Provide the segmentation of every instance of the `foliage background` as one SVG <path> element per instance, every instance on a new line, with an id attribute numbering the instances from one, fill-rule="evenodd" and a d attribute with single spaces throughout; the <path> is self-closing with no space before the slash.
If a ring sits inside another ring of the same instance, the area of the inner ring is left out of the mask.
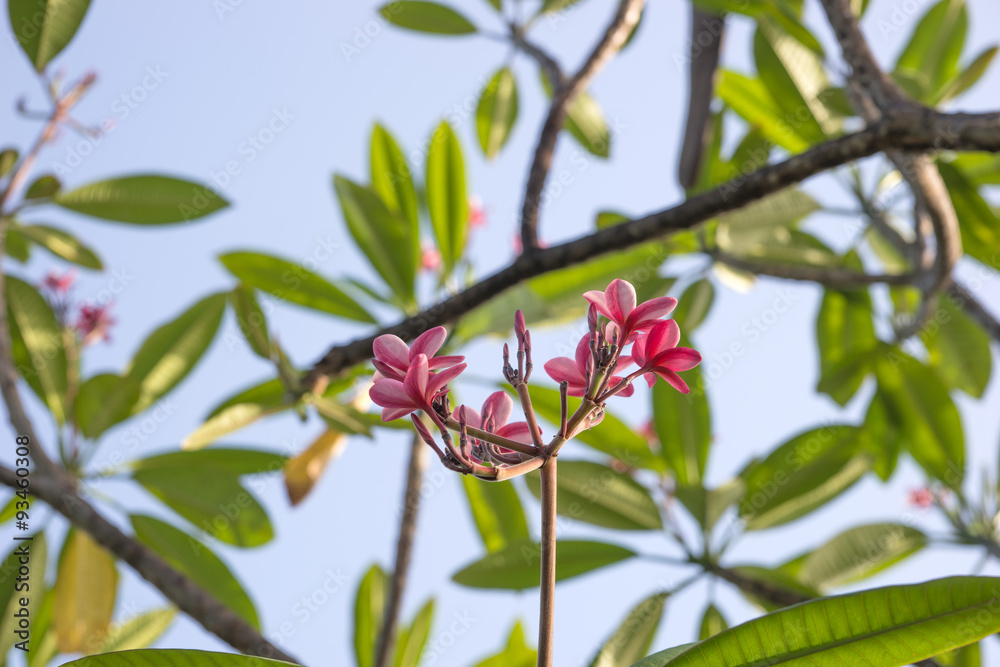
<path id="1" fill-rule="evenodd" d="M 82 301 L 109 287 L 115 271 L 130 278 L 115 300 L 113 343 L 89 349 L 83 371 L 120 369 L 153 326 L 176 315 L 198 297 L 233 284 L 215 257 L 222 252 L 251 248 L 303 261 L 331 240 L 339 249 L 317 269 L 324 275 L 370 275 L 346 232 L 330 183 L 332 171 L 363 179 L 372 122 L 386 123 L 407 151 L 419 149 L 442 117 L 448 117 L 460 135 L 470 175 L 470 189 L 483 199 L 490 224 L 473 232 L 472 253 L 480 276 L 508 262 L 524 178 L 545 101 L 532 63 L 516 58 L 521 108 L 512 140 L 495 163 L 487 163 L 475 148 L 472 115 L 483 82 L 509 56 L 508 46 L 479 38 L 429 38 L 387 28 L 369 3 L 185 2 L 144 4 L 107 0 L 94 4 L 74 41 L 57 61 L 74 77 L 93 67 L 100 79 L 74 115 L 88 124 L 116 115 L 119 125 L 62 180 L 67 187 L 120 174 L 157 170 L 207 182 L 232 159 L 243 168 L 221 192 L 234 206 L 192 226 L 146 229 L 100 223 L 54 211 L 46 222 L 62 223 L 102 253 L 108 272 L 81 275 L 75 294 Z M 388 567 L 395 536 L 409 434 L 381 435 L 374 444 L 357 437 L 301 508 L 290 510 L 279 478 L 271 476 L 257 489 L 276 527 L 277 540 L 255 550 L 219 549 L 256 601 L 265 633 L 309 664 L 350 664 L 354 587 L 373 559 Z M 619 124 L 610 162 L 593 159 L 570 140 L 559 143 L 553 176 L 565 169 L 572 181 L 543 208 L 542 235 L 547 242 L 569 239 L 591 228 L 595 211 L 610 207 L 637 214 L 684 198 L 674 179 L 686 86 L 680 59 L 687 48 L 688 8 L 678 0 L 661 0 L 648 7 L 636 40 L 590 87 L 612 124 Z M 708 369 L 735 340 L 748 350 L 710 386 L 715 438 L 707 482 L 721 483 L 749 458 L 820 422 L 860 419 L 864 398 L 841 410 L 828 398 L 814 393 L 818 367 L 813 330 L 820 288 L 764 279 L 747 295 L 720 288 L 711 318 L 694 338 Z M 537 594 L 482 593 L 453 585 L 449 575 L 482 552 L 457 478 L 432 462 L 403 616 L 408 619 L 428 595 L 439 595 L 431 643 L 442 640 L 453 618 L 468 617 L 472 624 L 435 663 L 464 665 L 499 649 L 514 617 L 534 618 Z M 663 565 L 635 560 L 558 586 L 556 633 L 561 664 L 584 664 L 632 606 L 674 575 Z M 907 506 L 906 491 L 922 485 L 922 473 L 907 460 L 888 486 L 869 474 L 853 491 L 800 523 L 747 536 L 738 551 L 744 561 L 777 562 L 860 521 L 913 521 L 932 533 L 945 525 Z M 221 397 L 272 374 L 266 363 L 251 355 L 230 316 L 208 357 L 167 401 L 172 411 L 128 457 L 174 449 Z M 334 342 L 362 333 L 362 328 L 307 313 L 261 296 L 275 307 L 271 326 L 299 366 L 307 365 Z M 996 471 L 1000 390 L 995 379 L 980 402 L 955 394 L 965 424 L 970 482 L 981 468 Z M 583 54 L 610 10 L 605 3 L 588 1 L 539 26 L 535 35 L 570 64 Z M 880 62 L 891 63 L 929 2 L 874 0 L 862 24 Z M 858 586 L 870 587 L 972 570 L 979 552 L 935 547 Z M 223 441 L 299 451 L 322 429 L 284 415 Z M 658 648 L 687 642 L 695 632 L 708 590 L 700 583 L 669 602 Z M 42 98 L 28 64 L 12 38 L 0 40 L 5 100 L 25 93 L 29 106 Z M 1000 8 L 988 0 L 971 0 L 966 53 L 975 53 L 995 40 Z M 161 603 L 161 596 L 122 567 L 119 615 Z M 723 63 L 745 72 L 750 61 L 750 22 L 731 19 Z M 182 615 L 158 645 L 227 649 Z M 241 142 L 267 125 L 276 108 L 295 117 L 253 160 L 240 153 Z M 467 350 L 472 374 L 499 380 L 499 343 L 481 340 Z M 995 108 L 1000 72 L 995 66 L 960 103 L 964 111 Z M 781 289 L 793 306 L 755 341 L 743 329 L 769 308 Z M 148 66 L 167 74 L 125 118 L 115 101 L 140 86 Z M 109 481 L 100 487 L 129 508 L 155 512 L 158 505 L 129 485 Z M 320 589 L 331 571 L 347 583 L 306 619 L 300 600 Z M 32 137 L 38 128 L 3 104 L 0 119 L 7 139 Z M 843 219 L 816 216 L 807 225 L 836 247 L 844 246 Z M 39 170 L 53 169 L 82 138 L 68 133 L 41 155 Z M 750 606 L 721 585 L 715 590 L 730 623 L 751 617 Z M 95 460 L 129 448 L 128 432 L 141 418 L 109 431 Z M 540 359 L 567 353 L 568 333 L 535 334 Z M 805 189 L 830 206 L 846 204 L 843 192 L 821 176 Z M 806 20 L 833 54 L 839 54 L 815 3 L 807 3 Z M 992 312 L 1000 312 L 1000 279 L 993 273 L 976 294 Z M 486 2 L 466 1 L 459 9 L 481 26 L 497 20 Z M 359 52 L 345 58 L 342 48 L 374 21 L 382 28 Z M 611 406 L 640 424 L 648 414 L 646 399 L 636 398 Z M 48 256 L 36 252 L 25 273 L 39 279 L 54 265 Z M 659 535 L 629 538 L 645 552 L 668 554 Z M 597 528 L 567 523 L 561 535 L 597 535 Z M 24 391 L 37 426 L 48 423 L 33 396 Z M 459 387 L 474 405 L 486 390 L 471 384 Z M 906 20 L 900 29 L 884 34 L 879 22 L 891 23 L 901 11 Z M 986 643 L 985 664 L 996 659 L 996 648 Z M 575 444 L 566 457 L 591 455 Z M 697 270 L 702 260 L 674 267 Z M 5 422 L 4 440 L 14 440 Z"/>

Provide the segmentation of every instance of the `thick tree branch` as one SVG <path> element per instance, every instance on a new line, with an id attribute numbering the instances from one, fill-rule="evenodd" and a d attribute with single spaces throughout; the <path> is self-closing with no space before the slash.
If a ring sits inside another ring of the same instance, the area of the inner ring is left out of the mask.
<path id="1" fill-rule="evenodd" d="M 826 142 L 777 164 L 767 166 L 691 198 L 673 207 L 555 246 L 518 257 L 512 264 L 449 298 L 395 324 L 367 336 L 331 348 L 305 376 L 307 387 L 371 357 L 374 337 L 391 332 L 407 341 L 432 327 L 452 321 L 508 289 L 533 277 L 662 237 L 672 232 L 690 228 L 725 212 L 731 211 L 824 171 L 893 147 L 908 150 L 971 150 L 1000 152 L 1000 114 L 944 114 L 928 109 L 908 109 L 888 115 L 864 130 Z"/>
<path id="2" fill-rule="evenodd" d="M 688 190 L 694 187 L 698 180 L 705 147 L 709 142 L 709 120 L 711 116 L 710 108 L 714 95 L 716 74 L 719 62 L 725 26 L 725 16 L 705 11 L 692 2 L 689 62 L 689 89 L 688 106 L 682 148 L 678 168 L 678 179 L 682 187 Z"/>
<path id="3" fill-rule="evenodd" d="M 404 504 L 402 512 L 388 599 L 384 614 L 382 629 L 379 638 L 375 667 L 387 667 L 392 663 L 393 648 L 412 550 L 420 498 L 421 484 L 424 470 L 426 466 L 426 451 L 424 443 L 420 437 L 415 435 L 412 441 L 404 497 Z"/>
<path id="4" fill-rule="evenodd" d="M 605 33 L 578 71 L 563 86 L 558 86 L 556 81 L 551 82 L 555 88 L 552 100 L 535 149 L 522 206 L 521 227 L 522 248 L 525 255 L 530 255 L 538 249 L 537 225 L 539 216 L 540 201 L 551 165 L 558 137 L 570 105 L 578 94 L 585 90 L 590 81 L 607 61 L 621 48 L 639 19 L 644 0 L 621 0 L 616 13 Z"/>

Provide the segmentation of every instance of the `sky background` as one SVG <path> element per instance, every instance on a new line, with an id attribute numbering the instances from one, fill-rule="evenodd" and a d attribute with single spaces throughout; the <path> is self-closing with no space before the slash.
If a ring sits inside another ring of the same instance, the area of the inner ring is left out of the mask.
<path id="1" fill-rule="evenodd" d="M 376 120 L 391 129 L 406 153 L 420 149 L 443 116 L 451 118 L 464 147 L 471 191 L 484 201 L 489 224 L 472 234 L 471 253 L 482 276 L 513 259 L 512 238 L 525 175 L 546 105 L 533 62 L 514 56 L 521 110 L 511 141 L 495 162 L 487 162 L 476 147 L 472 115 L 483 82 L 512 56 L 508 47 L 485 38 L 431 38 L 384 27 L 372 3 L 268 2 L 249 0 L 149 3 L 104 0 L 94 3 L 76 38 L 52 65 L 74 79 L 92 68 L 100 78 L 74 115 L 86 125 L 117 117 L 117 125 L 96 146 L 69 131 L 40 155 L 39 171 L 70 167 L 62 179 L 67 188 L 127 173 L 165 173 L 209 183 L 234 159 L 242 172 L 219 186 L 232 207 L 192 225 L 149 229 L 110 224 L 46 208 L 25 219 L 64 226 L 100 252 L 107 271 L 82 273 L 74 296 L 82 302 L 112 293 L 116 323 L 111 342 L 87 349 L 83 374 L 122 369 L 149 331 L 209 293 L 230 289 L 234 282 L 215 257 L 235 249 L 259 250 L 302 263 L 333 243 L 338 248 L 316 270 L 330 277 L 375 275 L 353 247 L 331 189 L 332 173 L 367 181 L 369 135 Z M 353 604 L 357 582 L 373 561 L 391 568 L 409 434 L 354 439 L 303 505 L 291 510 L 278 476 L 255 480 L 253 487 L 268 509 L 278 537 L 265 547 L 243 551 L 214 545 L 253 596 L 266 634 L 308 665 L 352 665 Z M 746 295 L 718 286 L 715 308 L 694 339 L 709 369 L 735 341 L 747 349 L 710 384 L 714 437 L 707 479 L 715 485 L 799 431 L 824 423 L 859 420 L 873 387 L 868 383 L 845 410 L 813 391 L 818 377 L 814 325 L 820 291 L 809 285 L 762 280 Z M 637 214 L 662 209 L 684 198 L 674 179 L 686 97 L 686 74 L 678 64 L 685 49 L 688 8 L 685 2 L 652 0 L 634 44 L 602 72 L 591 88 L 616 132 L 609 162 L 590 158 L 567 135 L 560 139 L 553 170 L 568 170 L 571 181 L 542 211 L 541 237 L 557 243 L 587 232 L 598 210 L 609 208 Z M 403 615 L 407 621 L 431 594 L 437 596 L 437 617 L 429 640 L 441 649 L 427 665 L 469 665 L 501 648 L 514 619 L 525 618 L 529 637 L 536 632 L 537 593 L 475 592 L 450 583 L 450 575 L 483 552 L 458 479 L 431 462 Z M 640 558 L 558 586 L 556 659 L 560 665 L 585 665 L 636 602 L 684 577 L 685 571 Z M 727 562 L 777 564 L 857 523 L 900 520 L 940 534 L 944 524 L 907 506 L 906 493 L 922 484 L 922 474 L 906 459 L 889 486 L 869 475 L 850 493 L 803 521 L 744 537 Z M 124 437 L 142 418 L 106 433 L 94 465 L 121 451 L 133 458 L 175 449 L 218 401 L 272 375 L 269 366 L 251 354 L 228 314 L 221 335 L 196 371 L 169 397 L 170 414 L 132 451 Z M 40 125 L 15 114 L 14 101 L 23 96 L 31 109 L 43 108 L 45 97 L 7 26 L 0 47 L 2 143 L 27 147 Z M 276 303 L 271 326 L 296 364 L 306 367 L 331 345 L 366 333 L 367 329 Z M 732 623 L 748 619 L 755 611 L 727 586 L 699 583 L 669 601 L 654 649 L 691 641 L 710 593 Z M 572 70 L 604 28 L 613 3 L 590 0 L 550 21 L 540 20 L 531 34 Z M 891 64 L 929 0 L 873 0 L 863 25 L 880 62 Z M 994 379 L 980 402 L 956 395 L 964 420 L 970 471 L 996 471 L 998 383 Z M 979 553 L 938 546 L 863 584 L 867 587 L 972 571 Z M 232 435 L 221 442 L 297 453 L 323 430 L 320 422 L 281 417 Z M 999 38 L 1000 8 L 989 0 L 969 0 L 971 18 L 964 62 Z M 623 536 L 565 520 L 559 537 L 590 536 L 633 545 L 645 554 L 677 555 L 678 549 L 659 535 Z M 122 567 L 118 618 L 165 603 L 157 591 Z M 175 520 L 134 484 L 109 481 L 98 488 L 121 506 Z M 228 648 L 187 618 L 180 618 L 158 645 L 224 650 Z M 727 66 L 743 72 L 752 68 L 748 20 L 732 19 L 723 57 Z M 485 376 L 499 367 L 500 341 L 488 340 L 466 349 L 472 375 Z M 996 67 L 959 104 L 963 110 L 995 109 L 1000 72 Z M 792 306 L 753 341 L 742 328 L 784 296 Z M 807 22 L 826 45 L 835 72 L 844 70 L 816 2 L 807 2 Z M 984 278 L 977 295 L 999 314 L 998 277 L 963 265 L 960 275 Z M 538 361 L 562 353 L 567 331 L 534 331 Z M 264 149 L 251 157 L 242 147 L 277 115 L 289 120 Z M 846 243 L 845 219 L 816 216 L 809 226 L 835 245 Z M 810 180 L 807 190 L 830 206 L 850 205 L 843 190 L 823 178 Z M 9 272 L 36 281 L 60 263 L 38 251 L 26 267 L 6 265 Z M 479 25 L 501 28 L 487 2 L 468 0 L 459 8 Z M 636 425 L 648 418 L 647 393 L 612 406 Z M 317 593 L 331 576 L 344 584 L 307 615 L 300 601 Z M 33 395 L 23 392 L 47 444 L 53 433 Z M 463 396 L 477 405 L 487 390 L 462 384 Z M 538 504 L 525 492 L 522 497 L 536 533 Z M 696 278 L 703 261 L 668 265 Z M 564 457 L 590 457 L 589 449 L 570 446 Z M 125 514 L 110 509 L 111 518 L 125 526 Z M 136 103 L 124 116 L 123 95 Z"/>

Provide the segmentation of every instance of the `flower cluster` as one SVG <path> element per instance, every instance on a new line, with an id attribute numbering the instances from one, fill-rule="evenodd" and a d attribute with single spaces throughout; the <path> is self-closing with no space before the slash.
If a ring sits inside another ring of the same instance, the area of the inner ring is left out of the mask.
<path id="1" fill-rule="evenodd" d="M 541 467 L 569 439 L 600 422 L 607 399 L 617 395 L 630 396 L 635 391 L 631 383 L 642 376 L 651 387 L 660 378 L 684 394 L 690 390 L 678 373 L 695 367 L 702 359 L 694 349 L 677 346 L 681 336 L 676 322 L 665 318 L 677 304 L 676 298 L 659 297 L 637 305 L 635 289 L 628 281 L 615 279 L 604 292 L 591 291 L 583 295 L 591 304 L 588 314 L 589 331 L 578 343 L 574 360 L 561 356 L 543 364 L 547 374 L 559 383 L 563 399 L 560 428 L 547 445 L 542 442 L 542 433 L 532 409 L 528 383 L 533 368 L 531 338 L 521 311 L 515 313 L 516 365 L 512 364 L 509 345 L 503 347 L 503 373 L 523 409 L 525 421 L 510 422 L 515 400 L 504 390 L 490 394 L 479 411 L 463 404 L 453 411 L 449 398 L 449 384 L 465 370 L 464 356 L 452 355 L 437 356 L 448 335 L 442 326 L 419 335 L 410 347 L 396 335 L 382 335 L 373 342 L 375 380 L 368 394 L 381 409 L 383 422 L 410 416 L 417 434 L 435 450 L 444 465 L 452 470 L 499 482 Z M 570 416 L 566 396 L 585 397 L 578 409 Z M 431 431 L 436 429 L 445 447 L 439 447 Z M 623 353 L 631 345 L 630 355 Z"/>
<path id="2" fill-rule="evenodd" d="M 62 326 L 72 326 L 80 336 L 84 345 L 92 344 L 100 340 L 110 341 L 109 330 L 116 320 L 110 315 L 111 304 L 93 305 L 84 304 L 80 306 L 75 322 L 69 324 L 71 303 L 70 292 L 75 281 L 76 273 L 72 270 L 60 275 L 51 270 L 39 286 L 45 290 L 47 298 L 57 319 Z"/>

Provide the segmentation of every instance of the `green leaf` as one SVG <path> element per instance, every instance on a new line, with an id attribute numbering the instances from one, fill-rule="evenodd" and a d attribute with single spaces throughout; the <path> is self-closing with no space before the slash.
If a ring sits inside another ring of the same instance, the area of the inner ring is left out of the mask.
<path id="1" fill-rule="evenodd" d="M 48 622 L 44 617 L 45 598 L 50 597 L 51 591 L 46 591 L 45 579 L 48 548 L 45 532 L 38 532 L 31 536 L 31 541 L 14 541 L 14 547 L 0 563 L 0 614 L 0 656 L 6 656 L 13 645 L 22 639 L 14 632 L 24 630 L 18 625 L 22 617 L 14 616 L 23 609 L 27 611 L 29 622 L 28 630 L 31 634 L 31 639 L 39 639 L 43 633 L 43 624 Z M 26 576 L 20 571 L 21 561 L 20 549 L 26 546 L 29 554 L 29 571 Z M 33 642 L 29 644 L 33 652 L 38 649 L 38 644 Z M 27 598 L 27 605 L 22 605 L 23 598 Z M 51 607 L 48 615 L 51 620 Z M 14 500 L 21 499 L 15 495 Z"/>
<path id="2" fill-rule="evenodd" d="M 615 471 L 606 466 L 588 461 L 561 461 L 558 467 L 557 486 L 557 513 L 586 523 L 619 530 L 659 530 L 664 526 L 656 503 L 645 488 L 629 476 Z M 528 488 L 536 498 L 541 498 L 540 479 L 537 471 L 525 476 Z"/>
<path id="3" fill-rule="evenodd" d="M 45 248 L 53 254 L 65 260 L 83 267 L 96 270 L 103 270 L 103 265 L 100 259 L 93 250 L 68 233 L 53 227 L 42 225 L 26 225 L 18 227 L 18 231 L 33 242 Z"/>
<path id="4" fill-rule="evenodd" d="M 977 56 L 962 73 L 948 83 L 946 87 L 939 95 L 939 103 L 958 97 L 978 82 L 992 62 L 998 51 L 998 47 L 994 46 L 986 49 Z"/>
<path id="5" fill-rule="evenodd" d="M 5 287 L 14 356 L 19 372 L 48 407 L 57 423 L 62 425 L 67 417 L 67 362 L 63 339 L 63 333 L 49 304 L 34 287 L 15 277 L 7 275 L 5 281 Z"/>
<path id="6" fill-rule="evenodd" d="M 607 158 L 610 154 L 611 135 L 602 110 L 599 104 L 585 91 L 581 91 L 575 96 L 567 109 L 564 127 L 585 150 L 598 157 Z M 542 71 L 542 82 L 547 94 L 551 99 L 553 93 L 553 87 L 546 74 Z"/>
<path id="7" fill-rule="evenodd" d="M 274 452 L 251 449 L 227 448 L 220 447 L 199 451 L 173 451 L 132 461 L 128 465 L 131 470 L 172 470 L 178 472 L 190 469 L 211 469 L 218 470 L 220 474 L 241 476 L 255 474 L 282 472 L 288 456 Z"/>
<path id="8" fill-rule="evenodd" d="M 79 390 L 74 406 L 76 423 L 85 437 L 95 438 L 112 426 L 121 422 L 130 416 L 139 397 L 139 388 L 138 383 L 112 373 L 97 374 L 83 382 Z"/>
<path id="9" fill-rule="evenodd" d="M 141 412 L 168 393 L 190 373 L 207 350 L 217 333 L 226 306 L 226 294 L 219 293 L 208 296 L 195 304 L 175 319 L 161 326 L 148 337 L 133 357 L 126 379 L 135 383 L 139 390 L 139 397 L 133 409 L 134 413 Z"/>
<path id="10" fill-rule="evenodd" d="M 990 378 L 992 364 L 989 335 L 961 309 L 961 296 L 946 294 L 940 298 L 933 318 L 924 328 L 920 335 L 929 354 L 929 363 L 946 385 L 959 389 L 976 398 L 981 398 Z"/>
<path id="11" fill-rule="evenodd" d="M 884 401 L 887 410 L 914 460 L 930 475 L 954 489 L 960 489 L 964 474 L 965 446 L 961 418 L 942 381 L 934 371 L 897 348 L 883 345 L 876 366 L 879 394 Z"/>
<path id="12" fill-rule="evenodd" d="M 115 558 L 101 546 L 88 533 L 75 529 L 68 531 L 58 565 L 52 623 L 60 653 L 92 652 L 99 646 L 109 626 L 114 611 L 117 594 L 118 574 Z"/>
<path id="13" fill-rule="evenodd" d="M 937 160 L 938 169 L 948 189 L 959 222 L 963 249 L 969 255 L 989 265 L 995 261 L 995 256 L 1000 247 L 1000 219 L 979 192 L 977 188 L 956 164 Z"/>
<path id="14" fill-rule="evenodd" d="M 682 332 L 686 335 L 700 326 L 709 313 L 715 297 L 715 290 L 710 280 L 703 278 L 690 284 L 679 297 L 677 306 L 671 316 L 677 323 Z"/>
<path id="15" fill-rule="evenodd" d="M 757 128 L 768 140 L 792 153 L 798 153 L 808 148 L 809 143 L 793 130 L 780 109 L 774 101 L 761 79 L 753 79 L 729 70 L 721 70 L 719 75 L 716 91 L 720 98 L 750 125 Z"/>
<path id="16" fill-rule="evenodd" d="M 874 457 L 873 468 L 877 475 L 884 481 L 888 481 L 895 469 L 902 444 L 901 433 L 889 412 L 886 402 L 883 398 L 880 391 L 876 391 L 869 405 L 862 428 L 866 448 Z"/>
<path id="17" fill-rule="evenodd" d="M 633 664 L 632 667 L 661 667 L 669 662 L 673 658 L 681 655 L 691 648 L 697 645 L 698 641 L 663 650 L 649 656 Z M 695 0 L 696 4 L 701 4 L 704 2 L 724 2 L 727 0 Z"/>
<path id="18" fill-rule="evenodd" d="M 524 636 L 524 632 L 520 622 L 516 622 L 511 631 L 506 647 L 499 653 L 477 664 L 476 667 L 535 667 L 537 658 L 537 651 L 527 646 Z"/>
<path id="19" fill-rule="evenodd" d="M 823 591 L 861 580 L 887 568 L 927 546 L 928 539 L 921 531 L 905 525 L 890 523 L 877 523 L 858 526 L 841 533 L 807 555 L 801 564 L 796 577 L 805 585 Z"/>
<path id="20" fill-rule="evenodd" d="M 762 21 L 754 36 L 753 47 L 757 70 L 761 81 L 767 89 L 782 118 L 793 120 L 787 124 L 808 144 L 815 144 L 824 140 L 826 134 L 815 116 L 815 111 L 826 112 L 825 106 L 816 98 L 827 82 L 822 66 L 815 54 L 803 47 L 786 33 L 771 22 Z M 794 71 L 797 76 L 793 76 L 786 66 L 798 67 Z"/>
<path id="21" fill-rule="evenodd" d="M 9 0 L 8 9 L 11 26 L 18 42 L 37 71 L 42 72 L 48 63 L 60 53 L 74 37 L 90 5 L 90 0 Z"/>
<path id="22" fill-rule="evenodd" d="M 445 275 L 449 274 L 462 256 L 465 248 L 468 223 L 468 205 L 464 164 L 460 144 L 448 122 L 442 122 L 432 136 L 428 153 L 426 171 L 427 204 L 433 228 L 445 267 Z"/>
<path id="23" fill-rule="evenodd" d="M 539 14 L 557 12 L 564 10 L 576 4 L 579 0 L 544 0 L 538 12 Z"/>
<path id="24" fill-rule="evenodd" d="M 746 490 L 744 481 L 738 477 L 728 481 L 713 489 L 707 489 L 702 485 L 694 486 L 676 485 L 675 490 L 675 495 L 704 529 L 710 532 L 724 512 L 744 497 Z"/>
<path id="25" fill-rule="evenodd" d="M 131 476 L 148 491 L 194 525 L 222 542 L 244 548 L 255 547 L 268 543 L 275 536 L 266 512 L 254 495 L 240 484 L 238 475 L 224 468 L 206 467 L 190 468 L 161 467 L 135 470 Z"/>
<path id="26" fill-rule="evenodd" d="M 395 25 L 407 29 L 426 33 L 450 35 L 459 35 L 475 33 L 476 29 L 474 25 L 460 13 L 446 6 L 437 3 L 414 0 L 401 0 L 384 5 L 379 12 L 386 20 Z"/>
<path id="27" fill-rule="evenodd" d="M 462 480 L 474 521 L 488 553 L 498 551 L 509 544 L 527 539 L 530 535 L 522 507 L 513 485 L 501 483 L 490 483 L 471 476 L 462 476 Z"/>
<path id="28" fill-rule="evenodd" d="M 756 247 L 766 248 L 789 240 L 791 231 L 799 220 L 818 210 L 820 206 L 811 196 L 797 189 L 786 189 L 756 201 L 738 210 L 719 216 L 715 237 L 716 243 L 724 250 L 744 256 L 754 254 Z"/>
<path id="29" fill-rule="evenodd" d="M 23 264 L 29 260 L 31 251 L 31 246 L 27 238 L 21 233 L 20 228 L 13 224 L 9 224 L 7 230 L 7 235 L 5 241 L 5 251 L 8 256 L 17 261 Z"/>
<path id="30" fill-rule="evenodd" d="M 173 526 L 151 516 L 139 515 L 130 515 L 130 520 L 137 538 L 162 557 L 173 567 L 209 593 L 252 626 L 259 629 L 259 621 L 253 602 L 225 563 L 200 541 Z"/>
<path id="31" fill-rule="evenodd" d="M 719 610 L 713 604 L 709 604 L 705 610 L 700 624 L 699 633 L 699 641 L 707 639 L 729 629 L 729 626 Z"/>
<path id="32" fill-rule="evenodd" d="M 18 150 L 8 147 L 0 151 L 0 178 L 6 176 L 13 168 L 17 163 L 19 155 Z"/>
<path id="33" fill-rule="evenodd" d="M 807 514 L 831 500 L 858 481 L 871 467 L 871 455 L 861 451 L 862 440 L 856 427 L 844 425 L 832 425 L 806 431 L 794 437 L 774 450 L 762 461 L 753 464 L 740 475 L 746 482 L 746 494 L 740 506 L 740 516 L 746 520 L 748 530 L 758 530 L 786 523 Z"/>
<path id="34" fill-rule="evenodd" d="M 897 61 L 893 75 L 907 89 L 906 81 L 912 81 L 917 88 L 908 88 L 920 102 L 935 104 L 940 98 L 940 93 L 956 75 L 958 62 L 964 45 L 967 27 L 967 12 L 964 0 L 943 0 L 931 8 L 920 20 L 904 50 Z"/>
<path id="35" fill-rule="evenodd" d="M 418 200 L 408 165 L 397 143 L 387 129 L 376 123 L 372 132 L 370 152 L 370 167 L 372 188 L 388 209 L 405 220 L 409 225 L 410 233 L 416 235 L 418 224 Z"/>
<path id="36" fill-rule="evenodd" d="M 345 293 L 317 274 L 301 266 L 276 257 L 259 253 L 243 252 L 234 252 L 218 256 L 220 261 L 235 276 L 245 283 L 281 299 L 307 308 L 366 323 L 375 323 L 375 319 Z"/>
<path id="37" fill-rule="evenodd" d="M 591 662 L 591 667 L 627 667 L 643 657 L 647 653 L 656 633 L 668 594 L 659 592 L 644 600 L 631 611 L 622 624 L 607 641 Z"/>
<path id="38" fill-rule="evenodd" d="M 54 197 L 54 202 L 63 208 L 105 220 L 144 225 L 154 225 L 184 222 L 203 217 L 228 206 L 227 201 L 204 185 L 169 177 L 156 175 L 136 175 L 92 183 L 67 192 L 63 191 Z"/>
<path id="39" fill-rule="evenodd" d="M 504 67 L 495 74 L 483 89 L 476 110 L 476 127 L 480 145 L 487 158 L 495 158 L 507 140 L 518 115 L 518 98 L 515 78 L 512 70 L 508 67 Z"/>
<path id="40" fill-rule="evenodd" d="M 50 174 L 46 174 L 37 179 L 29 185 L 23 196 L 25 200 L 41 199 L 54 195 L 61 187 L 60 181 L 54 176 Z"/>
<path id="41" fill-rule="evenodd" d="M 711 420 L 708 402 L 700 369 L 695 368 L 685 373 L 685 377 L 691 387 L 690 394 L 683 394 L 663 382 L 658 382 L 652 389 L 653 425 L 660 442 L 662 457 L 668 464 L 678 483 L 682 485 L 697 485 L 701 483 L 707 462 L 711 438 Z"/>
<path id="42" fill-rule="evenodd" d="M 137 664 L 146 667 L 218 667 L 222 665 L 229 667 L 296 667 L 291 663 L 252 656 L 187 649 L 141 649 L 86 657 L 67 663 L 62 667 L 132 667 Z"/>
<path id="43" fill-rule="evenodd" d="M 393 214 L 379 196 L 373 191 L 357 184 L 342 176 L 334 175 L 334 186 L 348 228 L 357 244 L 392 291 L 406 304 L 412 303 L 414 298 L 414 284 L 420 253 L 417 223 L 415 219 L 408 220 L 401 215 Z"/>
<path id="44" fill-rule="evenodd" d="M 360 582 L 355 603 L 354 645 L 357 664 L 358 667 L 373 667 L 377 645 L 383 622 L 384 611 L 388 590 L 388 581 L 385 574 L 378 565 L 372 565 Z"/>
<path id="45" fill-rule="evenodd" d="M 267 326 L 267 320 L 256 297 L 254 288 L 241 284 L 228 293 L 228 299 L 234 310 L 238 327 L 254 353 L 265 359 L 270 359 L 271 342 Z"/>
<path id="46" fill-rule="evenodd" d="M 871 363 L 850 363 L 869 352 L 878 344 L 873 325 L 871 300 L 867 290 L 844 292 L 826 289 L 817 317 L 816 332 L 819 352 L 821 381 L 817 390 L 828 394 L 841 406 L 845 405 L 855 394 L 871 370 Z M 846 364 L 851 364 L 847 373 L 831 374 L 844 368 Z"/>
<path id="47" fill-rule="evenodd" d="M 645 667 L 703 667 L 708 664 L 729 665 L 854 665 L 861 659 L 867 667 L 895 667 L 912 663 L 976 641 L 1000 630 L 1000 616 L 986 610 L 1000 603 L 1000 580 L 986 577 L 953 577 L 919 584 L 881 588 L 811 601 L 762 616 L 703 641 L 671 659 L 640 663 Z"/>
<path id="48" fill-rule="evenodd" d="M 540 577 L 539 567 L 541 555 L 541 547 L 537 542 L 523 541 L 509 545 L 502 550 L 489 554 L 465 567 L 453 575 L 452 580 L 461 585 L 474 588 L 517 590 L 539 587 Z M 578 540 L 559 540 L 557 544 L 557 581 L 572 578 L 622 561 L 635 556 L 635 552 L 620 546 L 598 542 Z"/>
<path id="49" fill-rule="evenodd" d="M 574 439 L 623 462 L 628 466 L 646 468 L 660 471 L 664 469 L 663 463 L 651 450 L 648 442 L 612 413 L 606 412 L 604 418 L 597 427 L 580 432 Z M 561 421 L 561 407 L 559 390 L 533 384 L 530 391 L 533 405 L 537 415 L 557 427 Z M 569 414 L 573 414 L 582 401 L 578 398 L 569 397 L 567 403 Z"/>
<path id="50" fill-rule="evenodd" d="M 160 637 L 172 623 L 177 611 L 172 608 L 151 610 L 136 616 L 122 623 L 113 624 L 105 637 L 99 651 L 105 653 L 116 651 L 122 651 L 146 648 Z"/>
<path id="51" fill-rule="evenodd" d="M 396 646 L 395 667 L 417 667 L 423 655 L 425 646 L 431 630 L 435 605 L 432 598 L 420 609 L 408 627 L 401 628 L 396 639 Z"/>

